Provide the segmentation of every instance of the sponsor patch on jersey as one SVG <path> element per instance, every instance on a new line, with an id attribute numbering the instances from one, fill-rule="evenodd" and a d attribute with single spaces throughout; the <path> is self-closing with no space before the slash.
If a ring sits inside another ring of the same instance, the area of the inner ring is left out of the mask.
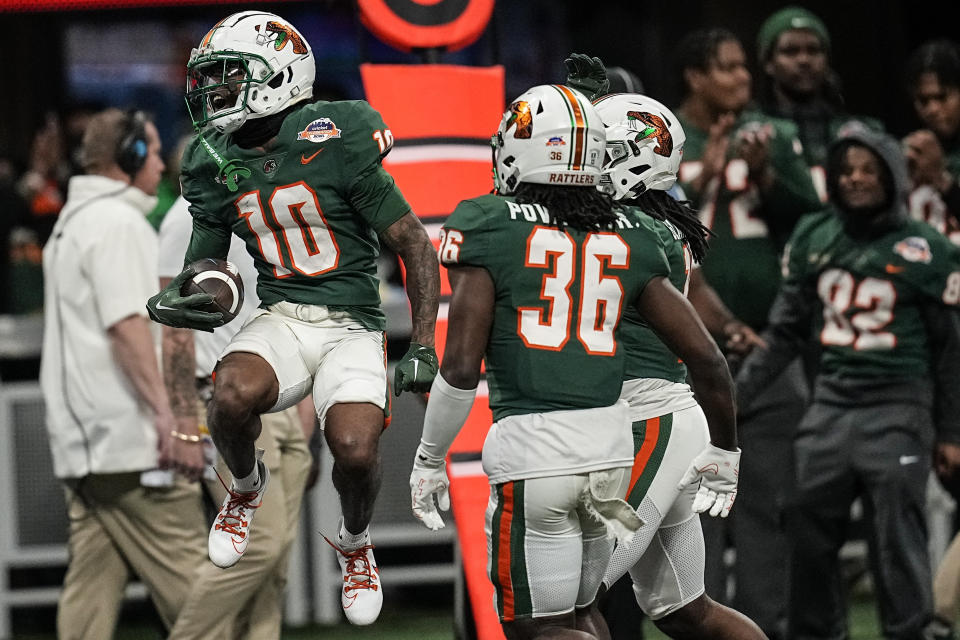
<path id="1" fill-rule="evenodd" d="M 341 138 L 341 132 L 330 118 L 319 118 L 309 123 L 304 130 L 298 133 L 297 140 L 305 140 L 316 143 L 321 143 L 333 138 Z"/>
<path id="2" fill-rule="evenodd" d="M 896 243 L 893 248 L 894 252 L 900 255 L 906 260 L 910 262 L 921 262 L 925 264 L 930 263 L 933 257 L 931 249 L 927 240 L 922 237 L 913 236 L 904 239 Z"/>
<path id="3" fill-rule="evenodd" d="M 546 146 L 559 146 L 566 145 L 566 143 L 562 136 L 552 136 L 546 141 Z"/>

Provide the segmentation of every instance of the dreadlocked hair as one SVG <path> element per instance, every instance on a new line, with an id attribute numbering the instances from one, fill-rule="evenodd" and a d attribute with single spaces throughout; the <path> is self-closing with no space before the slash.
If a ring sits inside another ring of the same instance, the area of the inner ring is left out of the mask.
<path id="1" fill-rule="evenodd" d="M 677 201 L 666 192 L 659 190 L 647 190 L 629 201 L 629 204 L 637 206 L 645 213 L 656 219 L 667 221 L 679 230 L 690 249 L 692 256 L 698 263 L 702 263 L 706 255 L 710 236 L 715 235 L 701 223 L 696 211 L 691 205 L 689 201 Z"/>
<path id="2" fill-rule="evenodd" d="M 581 231 L 607 229 L 616 223 L 619 207 L 613 200 L 611 196 L 591 187 L 543 185 L 543 184 L 521 182 L 515 192 L 516 202 L 520 204 L 539 204 L 545 207 L 551 215 L 551 222 L 560 228 L 570 227 Z"/>

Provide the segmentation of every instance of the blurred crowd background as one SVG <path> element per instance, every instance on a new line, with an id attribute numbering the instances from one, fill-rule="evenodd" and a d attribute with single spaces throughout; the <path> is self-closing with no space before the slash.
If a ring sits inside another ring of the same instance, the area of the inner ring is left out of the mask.
<path id="1" fill-rule="evenodd" d="M 182 97 L 188 53 L 211 25 L 228 12 L 251 7 L 252 3 L 175 2 L 122 8 L 123 2 L 8 0 L 0 3 L 6 97 L 0 104 L 0 279 L 3 283 L 0 309 L 8 313 L 38 312 L 43 298 L 39 272 L 40 250 L 63 201 L 66 178 L 77 169 L 74 155 L 87 117 L 104 106 L 142 107 L 154 115 L 168 159 L 169 176 L 153 219 L 158 222 L 177 194 L 178 143 L 190 129 Z M 348 0 L 319 0 L 307 2 L 267 2 L 254 5 L 282 15 L 297 24 L 314 47 L 318 65 L 318 96 L 330 98 L 363 98 L 358 66 L 363 62 L 419 64 L 428 59 L 467 65 L 504 64 L 507 96 L 514 96 L 533 84 L 564 79 L 563 59 L 572 50 L 599 56 L 609 65 L 626 68 L 642 80 L 644 91 L 670 105 L 678 104 L 681 80 L 672 54 L 683 35 L 702 26 L 723 26 L 743 41 L 754 78 L 754 97 L 764 90 L 763 73 L 757 68 L 755 45 L 759 25 L 778 5 L 756 0 L 737 2 L 641 2 L 610 0 L 597 4 L 535 0 L 498 3 L 488 29 L 477 42 L 463 50 L 431 58 L 419 53 L 404 54 L 378 41 L 360 23 L 354 3 Z M 887 0 L 873 3 L 810 1 L 803 5 L 821 17 L 832 34 L 830 61 L 849 112 L 877 118 L 896 136 L 918 129 L 919 123 L 903 81 L 909 54 L 927 40 L 954 35 L 951 21 L 943 19 L 943 5 L 930 1 Z"/>

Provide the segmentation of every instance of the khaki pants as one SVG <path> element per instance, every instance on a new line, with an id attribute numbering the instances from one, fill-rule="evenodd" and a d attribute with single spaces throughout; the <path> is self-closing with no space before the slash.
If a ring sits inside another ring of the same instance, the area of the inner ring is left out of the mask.
<path id="1" fill-rule="evenodd" d="M 119 609 L 127 582 L 134 573 L 145 584 L 165 625 L 172 626 L 183 604 L 197 568 L 204 557 L 204 521 L 200 488 L 179 478 L 171 488 L 145 488 L 140 485 L 140 472 L 93 475 L 68 482 L 66 489 L 69 523 L 69 563 L 57 614 L 58 639 L 63 640 L 103 640 L 113 637 Z"/>
<path id="2" fill-rule="evenodd" d="M 204 557 L 185 605 L 168 640 L 237 640 L 245 637 L 251 640 L 268 640 L 280 638 L 282 618 L 282 600 L 286 579 L 287 561 L 291 544 L 298 532 L 301 502 L 312 457 L 305 442 L 296 407 L 279 412 L 261 415 L 262 433 L 256 445 L 265 450 L 263 459 L 270 472 L 270 482 L 251 529 L 249 545 L 241 560 L 228 570 L 217 567 Z M 218 482 L 209 486 L 218 507 L 225 496 L 225 489 Z M 218 470 L 225 481 L 229 482 L 230 474 L 222 462 Z"/>
<path id="3" fill-rule="evenodd" d="M 952 624 L 956 621 L 958 609 L 960 605 L 960 534 L 954 537 L 945 553 L 937 570 L 934 581 L 934 613 L 939 617 Z"/>

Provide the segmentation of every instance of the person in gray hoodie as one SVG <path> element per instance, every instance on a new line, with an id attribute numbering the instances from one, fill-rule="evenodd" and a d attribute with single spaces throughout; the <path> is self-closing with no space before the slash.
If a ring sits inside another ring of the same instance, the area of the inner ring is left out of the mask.
<path id="1" fill-rule="evenodd" d="M 766 384 L 812 341 L 820 350 L 812 400 L 795 434 L 796 489 L 784 519 L 791 542 L 790 637 L 796 640 L 846 638 L 846 609 L 838 552 L 845 541 L 851 504 L 857 496 L 863 500 L 873 576 L 877 590 L 884 638 L 919 639 L 932 619 L 931 579 L 925 524 L 925 489 L 931 463 L 944 478 L 952 477 L 960 466 L 960 411 L 954 393 L 938 393 L 940 388 L 956 390 L 960 384 L 960 252 L 932 227 L 908 218 L 906 204 L 908 184 L 905 160 L 896 139 L 858 126 L 843 132 L 828 153 L 827 178 L 830 202 L 826 210 L 800 219 L 784 252 L 784 278 L 763 335 L 768 347 L 752 351 L 736 378 L 740 410 L 747 408 Z"/>

